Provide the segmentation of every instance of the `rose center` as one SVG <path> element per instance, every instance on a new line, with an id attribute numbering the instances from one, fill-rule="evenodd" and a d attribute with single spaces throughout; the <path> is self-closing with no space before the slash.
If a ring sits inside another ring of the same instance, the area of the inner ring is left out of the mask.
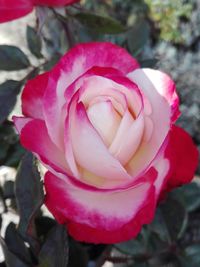
<path id="1" fill-rule="evenodd" d="M 108 146 L 111 144 L 114 137 L 120 124 L 121 118 L 120 114 L 116 111 L 112 104 L 113 103 L 109 100 L 105 100 L 107 101 L 98 102 L 88 107 L 87 112 L 89 118 L 91 122 L 94 127 L 98 132 L 102 138 L 105 144 Z"/>

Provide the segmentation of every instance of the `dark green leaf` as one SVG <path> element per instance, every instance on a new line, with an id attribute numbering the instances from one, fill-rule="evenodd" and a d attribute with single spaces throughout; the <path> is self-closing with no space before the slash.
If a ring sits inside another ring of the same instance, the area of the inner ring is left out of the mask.
<path id="1" fill-rule="evenodd" d="M 9 148 L 8 154 L 5 161 L 4 160 L 4 165 L 12 167 L 16 167 L 18 166 L 21 159 L 25 153 L 25 149 L 23 148 L 19 142 L 18 142 L 12 146 L 10 150 Z"/>
<path id="2" fill-rule="evenodd" d="M 143 240 L 131 240 L 129 241 L 116 244 L 115 243 L 115 247 L 123 253 L 130 255 L 136 255 L 145 253 L 145 249 L 146 249 L 143 242 L 141 241 Z"/>
<path id="3" fill-rule="evenodd" d="M 49 217 L 45 216 L 40 216 L 35 219 L 35 221 L 37 234 L 40 238 L 42 235 L 42 238 L 46 239 L 46 237 L 51 229 L 56 225 L 56 221 L 53 219 Z"/>
<path id="4" fill-rule="evenodd" d="M 39 68 L 35 68 L 26 76 L 26 80 L 33 79 L 34 78 L 39 74 L 40 70 Z"/>
<path id="5" fill-rule="evenodd" d="M 155 68 L 156 64 L 157 64 L 158 60 L 154 58 L 155 59 L 147 59 L 140 61 L 140 64 L 142 68 Z"/>
<path id="6" fill-rule="evenodd" d="M 144 262 L 146 263 L 141 263 L 135 262 L 134 264 L 129 266 L 130 267 L 148 267 L 151 266 L 147 264 L 149 263 Z"/>
<path id="7" fill-rule="evenodd" d="M 2 226 L 2 215 L 0 213 L 0 230 Z"/>
<path id="8" fill-rule="evenodd" d="M 21 158 L 19 159 L 17 151 L 19 150 L 21 146 L 19 146 L 18 137 L 15 131 L 14 132 L 13 123 L 11 122 L 6 120 L 1 124 L 0 125 L 0 142 L 1 146 L 0 153 L 0 165 L 3 165 L 15 167 L 18 166 L 19 162 L 20 159 L 21 161 Z M 16 163 L 15 165 L 13 164 L 8 164 L 11 163 Z"/>
<path id="9" fill-rule="evenodd" d="M 28 238 L 27 233 L 31 237 L 37 239 L 34 220 L 38 210 L 43 203 L 44 195 L 42 183 L 35 161 L 31 153 L 26 153 L 22 160 L 17 174 L 15 186 L 15 191 L 17 204 L 20 217 L 20 220 L 18 228 L 20 233 L 24 238 Z"/>
<path id="10" fill-rule="evenodd" d="M 135 55 L 136 55 L 140 52 L 147 41 L 149 36 L 149 26 L 146 20 L 141 18 L 141 19 L 136 20 L 136 22 L 133 26 L 127 33 L 127 38 L 128 46 L 131 52 Z"/>
<path id="11" fill-rule="evenodd" d="M 89 262 L 88 254 L 85 247 L 83 246 L 79 243 L 72 239 L 71 239 L 69 243 L 69 258 L 68 267 L 88 267 L 88 260 Z M 79 255 L 78 257 L 76 256 Z"/>
<path id="12" fill-rule="evenodd" d="M 10 252 L 11 252 L 24 262 L 28 264 L 31 264 L 31 257 L 29 252 L 23 240 L 18 233 L 16 228 L 15 224 L 11 222 L 8 226 L 6 230 L 5 237 L 5 242 Z"/>
<path id="13" fill-rule="evenodd" d="M 8 116 L 13 109 L 16 103 L 17 97 L 18 94 L 23 84 L 21 81 L 7 80 L 7 81 L 0 85 L 0 123 L 2 123 Z"/>
<path id="14" fill-rule="evenodd" d="M 9 144 L 6 142 L 1 142 L 0 157 L 0 163 L 1 161 L 3 165 L 4 161 L 4 160 L 7 154 L 9 148 Z"/>
<path id="15" fill-rule="evenodd" d="M 102 16 L 89 13 L 81 13 L 81 12 L 73 16 L 82 24 L 82 25 L 88 27 L 89 29 L 98 33 L 107 34 L 117 34 L 125 31 L 126 30 L 124 26 L 123 26 L 116 20 L 112 18 Z"/>
<path id="16" fill-rule="evenodd" d="M 62 267 L 66 267 L 68 262 L 68 252 L 69 248 L 68 243 L 68 237 L 67 232 L 65 226 L 60 225 L 56 225 L 50 232 L 44 244 L 41 249 L 39 256 L 39 266 L 37 267 L 53 267 L 57 266 Z"/>
<path id="17" fill-rule="evenodd" d="M 161 240 L 165 242 L 170 242 L 170 237 L 166 223 L 161 210 L 160 208 L 161 207 L 157 208 L 155 216 L 153 222 L 148 226 L 151 231 L 157 234 L 160 239 Z"/>
<path id="18" fill-rule="evenodd" d="M 187 211 L 186 210 L 182 204 L 176 200 L 172 198 L 168 198 L 166 202 L 160 205 L 156 212 L 156 214 L 153 222 L 148 226 L 151 231 L 157 234 L 162 241 L 170 243 L 172 241 L 179 239 L 183 233 L 184 232 L 188 217 Z"/>
<path id="19" fill-rule="evenodd" d="M 43 57 L 41 53 L 42 45 L 41 39 L 39 35 L 35 29 L 29 26 L 27 26 L 27 32 L 26 30 L 27 38 L 28 46 L 32 54 L 36 56 L 37 58 L 41 58 Z"/>
<path id="20" fill-rule="evenodd" d="M 0 126 L 0 141 L 1 143 L 4 142 L 8 143 L 10 145 L 14 144 L 18 141 L 18 137 L 15 131 L 14 132 L 13 123 L 7 120 L 5 121 Z"/>
<path id="21" fill-rule="evenodd" d="M 185 254 L 180 257 L 181 267 L 196 267 L 200 266 L 200 246 L 199 244 L 195 244 L 195 245 L 188 246 L 183 252 Z"/>
<path id="22" fill-rule="evenodd" d="M 15 255 L 10 251 L 9 250 L 3 239 L 3 238 L 0 237 L 0 243 L 2 247 L 4 256 L 5 257 L 6 265 L 8 267 L 30 267 L 30 266 L 23 262 Z"/>
<path id="23" fill-rule="evenodd" d="M 30 66 L 30 63 L 27 57 L 18 47 L 6 45 L 0 45 L 0 70 L 5 70 L 9 71 L 25 69 Z"/>
<path id="24" fill-rule="evenodd" d="M 195 210 L 200 207 L 200 187 L 197 183 L 193 182 L 193 183 L 188 184 L 179 188 L 175 190 L 171 193 L 172 196 L 183 204 L 186 208 L 188 212 L 191 212 Z"/>
<path id="25" fill-rule="evenodd" d="M 44 71 L 48 71 L 57 63 L 61 56 L 62 55 L 57 55 L 59 54 L 55 55 L 47 62 L 43 65 L 43 69 Z"/>
<path id="26" fill-rule="evenodd" d="M 185 208 L 181 203 L 176 200 L 172 198 L 168 198 L 166 202 L 160 206 L 162 213 L 162 215 L 166 224 L 171 240 L 176 240 L 181 237 L 185 228 L 188 217 L 188 216 L 187 212 Z"/>
<path id="27" fill-rule="evenodd" d="M 10 180 L 9 180 L 5 182 L 3 186 L 3 192 L 4 198 L 13 198 L 14 196 L 14 182 Z"/>

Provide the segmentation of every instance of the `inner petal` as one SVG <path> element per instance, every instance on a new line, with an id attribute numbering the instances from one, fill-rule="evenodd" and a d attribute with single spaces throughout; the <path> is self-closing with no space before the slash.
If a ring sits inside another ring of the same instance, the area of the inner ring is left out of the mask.
<path id="1" fill-rule="evenodd" d="M 111 144 L 119 126 L 121 119 L 121 117 L 118 112 L 114 109 L 111 100 L 106 100 L 108 101 L 98 102 L 89 107 L 87 111 L 88 116 L 95 129 L 96 129 L 108 147 Z"/>
<path id="2" fill-rule="evenodd" d="M 87 106 L 88 106 L 91 101 L 98 96 L 110 96 L 123 106 L 124 110 L 126 110 L 127 106 L 134 117 L 137 117 L 139 114 L 143 105 L 141 96 L 138 91 L 138 90 L 134 84 L 127 79 L 126 78 L 119 80 L 115 79 L 116 81 L 103 77 L 93 76 L 94 77 L 89 77 L 85 78 L 80 90 L 80 101 L 82 101 L 86 107 Z"/>
<path id="3" fill-rule="evenodd" d="M 134 119 L 133 119 L 129 111 L 127 110 L 122 120 L 121 121 L 119 128 L 115 137 L 109 149 L 110 152 L 120 161 L 122 165 L 126 165 L 128 161 L 132 158 L 134 154 L 137 150 L 141 142 L 142 136 L 143 136 L 144 126 L 144 118 L 142 112 L 135 121 Z"/>

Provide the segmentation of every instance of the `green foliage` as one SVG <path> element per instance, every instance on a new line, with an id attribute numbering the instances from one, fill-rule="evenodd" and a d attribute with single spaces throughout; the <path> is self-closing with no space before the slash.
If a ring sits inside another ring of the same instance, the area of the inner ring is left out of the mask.
<path id="1" fill-rule="evenodd" d="M 39 263 L 38 267 L 53 267 L 57 266 L 62 267 L 66 267 L 68 262 L 68 252 L 69 248 L 68 243 L 68 239 L 67 232 L 65 226 L 57 225 L 49 232 L 49 234 L 46 241 L 43 245 L 39 254 Z"/>
<path id="2" fill-rule="evenodd" d="M 23 154 L 24 154 L 24 150 L 19 143 L 18 137 L 14 130 L 12 123 L 8 121 L 3 121 L 5 122 L 0 125 L 0 141 L 1 145 L 0 154 L 0 164 L 3 165 L 14 167 L 18 166 L 19 162 L 20 161 Z"/>
<path id="3" fill-rule="evenodd" d="M 89 13 L 78 13 L 73 17 L 75 18 L 83 25 L 96 32 L 97 33 L 106 34 L 115 34 L 120 33 L 125 31 L 125 27 L 122 26 L 118 21 L 108 17 L 104 17 L 102 16 L 96 15 Z"/>
<path id="4" fill-rule="evenodd" d="M 7 81 L 0 85 L 0 123 L 2 123 L 8 116 L 13 109 L 16 103 L 17 97 L 22 86 L 23 82 L 20 81 L 8 80 Z"/>
<path id="5" fill-rule="evenodd" d="M 4 45 L 0 45 L 0 70 L 4 70 L 9 71 L 25 69 L 29 67 L 30 65 L 30 63 L 26 55 L 18 47 L 14 46 Z"/>
<path id="6" fill-rule="evenodd" d="M 132 53 L 132 54 L 136 56 L 141 52 L 149 37 L 149 26 L 147 22 L 144 18 L 138 18 L 131 28 L 127 34 L 127 41 L 129 49 Z"/>
<path id="7" fill-rule="evenodd" d="M 39 35 L 34 28 L 33 28 L 29 26 L 27 26 L 27 30 L 26 34 L 27 36 L 27 40 L 28 46 L 33 55 L 34 55 L 38 58 L 42 58 L 44 56 L 41 54 L 42 44 L 41 39 Z"/>
<path id="8" fill-rule="evenodd" d="M 21 260 L 13 253 L 8 249 L 7 245 L 3 239 L 3 238 L 0 237 L 0 243 L 2 247 L 4 255 L 7 265 L 7 267 L 29 267 L 28 265 Z"/>
<path id="9" fill-rule="evenodd" d="M 18 210 L 20 217 L 20 221 L 18 227 L 20 234 L 24 237 L 27 232 L 33 237 L 36 235 L 35 230 L 35 225 L 33 221 L 35 217 L 38 210 L 43 203 L 44 196 L 41 179 L 33 158 L 32 154 L 26 153 L 19 167 L 18 172 L 16 177 L 15 190 L 16 197 Z M 21 186 L 23 183 L 23 187 Z"/>
<path id="10" fill-rule="evenodd" d="M 180 43 L 183 42 L 183 37 L 180 30 L 180 19 L 184 17 L 184 18 L 188 19 L 190 18 L 193 7 L 192 3 L 187 3 L 186 4 L 184 0 L 172 0 L 174 1 L 168 0 L 163 1 L 161 0 L 145 0 L 145 1 L 149 8 L 151 18 L 156 25 L 160 31 L 160 36 L 163 40 L 167 41 L 171 41 L 176 43 Z"/>
<path id="11" fill-rule="evenodd" d="M 15 224 L 11 222 L 8 226 L 6 230 L 5 237 L 5 243 L 6 243 L 9 250 L 11 252 L 14 254 L 25 263 L 29 265 L 32 262 L 30 253 L 23 240 L 16 228 L 16 226 Z"/>
<path id="12" fill-rule="evenodd" d="M 191 212 L 196 210 L 200 208 L 200 200 L 199 196 L 200 192 L 200 187 L 198 183 L 194 182 L 191 183 L 186 185 L 185 185 L 175 190 L 171 193 L 172 196 L 182 203 L 182 205 L 186 208 L 188 212 Z"/>

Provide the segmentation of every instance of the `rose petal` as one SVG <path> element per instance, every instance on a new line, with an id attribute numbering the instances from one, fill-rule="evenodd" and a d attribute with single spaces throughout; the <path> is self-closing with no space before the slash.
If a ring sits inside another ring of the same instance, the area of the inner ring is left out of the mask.
<path id="1" fill-rule="evenodd" d="M 46 205 L 60 223 L 66 223 L 71 234 L 78 240 L 97 243 L 113 243 L 131 238 L 137 234 L 141 228 L 142 224 L 151 222 L 153 216 L 155 207 L 154 188 L 147 182 L 132 188 L 118 192 L 114 192 L 103 194 L 100 192 L 93 192 L 85 190 L 80 190 L 67 182 L 67 179 L 61 180 L 49 172 L 45 176 L 45 187 L 47 192 L 45 202 Z M 92 232 L 96 235 L 89 236 L 87 235 Z M 100 236 L 97 232 L 102 234 Z"/>
<path id="2" fill-rule="evenodd" d="M 104 143 L 108 146 L 110 145 L 115 135 L 120 123 L 121 119 L 120 115 L 116 112 L 112 105 L 111 101 L 107 100 L 108 101 L 104 101 L 96 103 L 92 105 L 88 108 L 87 113 L 89 119 L 94 127 L 103 139 Z"/>
<path id="3" fill-rule="evenodd" d="M 86 106 L 90 104 L 90 103 L 95 97 L 100 96 L 110 96 L 117 101 L 117 102 L 122 104 L 124 111 L 129 107 L 130 110 L 135 117 L 137 117 L 143 106 L 142 96 L 141 95 L 138 90 L 138 89 L 135 84 L 130 81 L 126 78 L 118 77 L 119 78 L 113 77 L 109 79 L 105 77 L 97 76 L 92 76 L 90 77 L 86 77 L 83 82 L 80 88 L 80 99 Z"/>
<path id="4" fill-rule="evenodd" d="M 59 62 L 50 73 L 49 81 L 46 92 L 44 98 L 44 115 L 49 134 L 54 143 L 55 143 L 61 150 L 63 146 L 61 135 L 64 125 L 61 123 L 64 121 L 62 115 L 62 108 L 65 103 L 64 93 L 68 86 L 74 82 L 75 80 L 94 66 L 120 69 L 122 73 L 126 74 L 135 69 L 139 66 L 136 60 L 123 49 L 115 45 L 110 43 L 101 43 L 94 43 L 80 44 L 71 49 Z"/>
<path id="5" fill-rule="evenodd" d="M 128 75 L 129 79 L 133 80 L 138 86 L 142 92 L 149 101 L 151 105 L 152 110 L 151 115 L 147 116 L 151 121 L 151 127 L 149 123 L 145 126 L 145 130 L 151 131 L 151 137 L 147 139 L 147 133 L 145 133 L 144 142 L 140 145 L 140 149 L 136 152 L 134 156 L 127 166 L 128 171 L 133 175 L 136 176 L 143 170 L 148 167 L 151 162 L 155 157 L 166 138 L 170 129 L 172 121 L 171 120 L 172 116 L 171 114 L 172 110 L 168 100 L 161 94 L 162 90 L 158 91 L 159 84 L 154 84 L 149 76 L 151 72 L 145 69 L 141 69 L 133 72 Z M 163 83 L 161 83 L 160 86 L 163 87 Z M 145 120 L 146 123 L 149 120 Z"/>
<path id="6" fill-rule="evenodd" d="M 70 119 L 70 138 L 77 163 L 84 168 L 95 174 L 95 175 L 109 179 L 119 180 L 129 180 L 130 178 L 126 171 L 116 159 L 112 157 L 102 140 L 96 131 L 91 124 L 87 116 L 86 112 L 82 103 L 78 103 L 76 107 L 71 106 L 69 115 Z"/>
<path id="7" fill-rule="evenodd" d="M 48 81 L 48 77 L 49 75 L 47 71 L 46 73 L 39 75 L 35 78 L 31 80 L 29 80 L 26 84 L 22 94 L 22 111 L 24 115 L 33 118 L 42 119 L 44 118 L 43 113 L 43 98 L 47 85 Z"/>
<path id="8" fill-rule="evenodd" d="M 21 135 L 21 131 L 25 125 L 29 122 L 33 120 L 32 118 L 28 118 L 22 117 L 13 116 L 12 118 L 16 129 L 19 135 L 20 133 Z"/>
<path id="9" fill-rule="evenodd" d="M 177 126 L 173 126 L 170 132 L 169 137 L 169 142 L 165 152 L 165 156 L 170 162 L 170 179 L 167 180 L 166 189 L 168 191 L 175 187 L 179 186 L 183 184 L 188 183 L 193 179 L 195 171 L 198 165 L 199 154 L 197 149 L 188 133 L 184 131 L 184 130 Z"/>
<path id="10" fill-rule="evenodd" d="M 144 124 L 144 118 L 142 112 L 135 120 L 131 119 L 131 116 L 128 110 L 127 111 L 122 120 L 115 138 L 109 150 L 122 164 L 122 165 L 126 165 L 128 161 L 132 158 L 134 154 L 137 150 L 139 146 L 143 136 Z"/>
<path id="11" fill-rule="evenodd" d="M 5 22 L 19 18 L 26 15 L 31 12 L 32 12 L 33 6 L 32 1 L 22 0 L 0 0 L 0 23 Z"/>
<path id="12" fill-rule="evenodd" d="M 130 73 L 128 76 L 139 83 L 139 87 L 141 86 L 142 90 L 144 90 L 144 94 L 147 95 L 147 99 L 149 99 L 149 95 L 151 92 L 151 89 L 147 89 L 148 85 L 155 90 L 164 98 L 165 98 L 171 108 L 171 118 L 172 122 L 176 121 L 180 113 L 179 108 L 179 100 L 178 96 L 176 92 L 176 88 L 175 84 L 171 78 L 166 74 L 160 71 L 151 69 L 140 69 L 139 71 L 134 74 Z M 139 81 L 140 78 L 140 83 Z"/>
<path id="13" fill-rule="evenodd" d="M 52 168 L 62 172 L 67 173 L 66 172 L 70 174 L 69 169 L 64 156 L 60 150 L 53 144 L 48 135 L 48 133 L 44 122 L 40 120 L 36 119 L 33 119 L 25 124 L 21 131 L 20 140 L 22 145 L 27 149 L 37 154 L 42 161 L 46 164 L 47 164 L 53 167 Z M 18 126 L 20 123 L 20 118 L 18 118 L 16 122 Z"/>

